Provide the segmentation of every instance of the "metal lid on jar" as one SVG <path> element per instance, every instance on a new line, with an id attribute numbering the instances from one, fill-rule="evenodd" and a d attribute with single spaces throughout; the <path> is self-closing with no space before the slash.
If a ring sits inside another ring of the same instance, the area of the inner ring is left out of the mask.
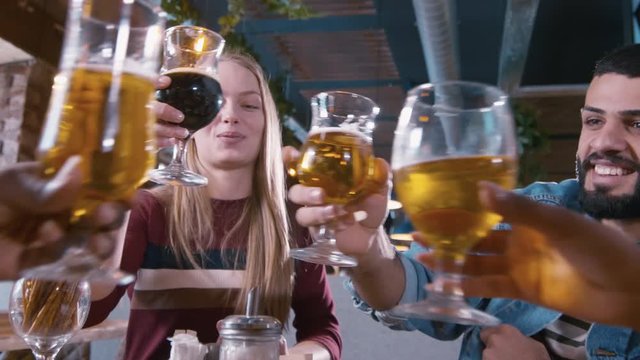
<path id="1" fill-rule="evenodd" d="M 255 316 L 231 315 L 218 322 L 217 326 L 220 336 L 231 335 L 276 336 L 280 336 L 282 332 L 282 326 L 279 320 L 273 317 L 267 316 Z"/>

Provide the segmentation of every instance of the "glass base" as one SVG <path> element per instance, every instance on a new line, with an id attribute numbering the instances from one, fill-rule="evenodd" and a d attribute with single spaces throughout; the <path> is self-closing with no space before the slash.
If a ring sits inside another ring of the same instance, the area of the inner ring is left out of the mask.
<path id="1" fill-rule="evenodd" d="M 353 267 L 357 266 L 357 260 L 350 256 L 346 255 L 339 251 L 335 245 L 335 241 L 317 241 L 305 248 L 292 249 L 290 252 L 290 257 L 307 262 L 318 264 L 341 267 Z"/>
<path id="2" fill-rule="evenodd" d="M 67 335 L 49 337 L 43 336 L 35 336 L 25 335 L 23 338 L 32 351 L 36 360 L 44 360 L 55 359 L 64 344 L 66 344 L 73 334 L 65 334 Z"/>
<path id="3" fill-rule="evenodd" d="M 64 256 L 55 262 L 27 269 L 21 272 L 20 276 L 24 278 L 31 278 L 47 280 L 81 281 L 82 280 L 95 280 L 104 281 L 121 285 L 126 285 L 132 283 L 135 279 L 135 275 L 116 269 L 106 269 L 100 268 L 101 261 L 85 250 L 81 248 L 71 248 L 66 251 Z"/>
<path id="4" fill-rule="evenodd" d="M 450 296 L 431 292 L 426 300 L 415 303 L 405 304 L 398 305 L 391 310 L 392 315 L 408 318 L 413 318 L 454 323 L 465 325 L 490 326 L 495 326 L 500 324 L 501 322 L 498 318 L 485 312 L 473 308 L 466 303 L 462 297 L 454 296 Z"/>
<path id="5" fill-rule="evenodd" d="M 172 166 L 169 166 L 163 169 L 158 169 L 154 170 L 149 173 L 149 179 L 154 182 L 162 185 L 183 186 L 206 186 L 208 183 L 208 178 L 189 170 Z"/>

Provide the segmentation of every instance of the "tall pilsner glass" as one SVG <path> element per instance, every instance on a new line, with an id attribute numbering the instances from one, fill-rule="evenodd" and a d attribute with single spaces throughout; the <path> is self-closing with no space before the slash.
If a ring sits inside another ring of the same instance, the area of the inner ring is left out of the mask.
<path id="1" fill-rule="evenodd" d="M 497 318 L 471 307 L 465 302 L 460 284 L 461 274 L 466 252 L 501 220 L 499 215 L 486 211 L 479 202 L 477 182 L 483 180 L 494 182 L 505 188 L 511 188 L 515 185 L 517 172 L 517 151 L 513 117 L 507 96 L 497 88 L 477 83 L 463 82 L 445 82 L 437 84 L 424 84 L 413 89 L 409 92 L 398 122 L 393 145 L 392 166 L 396 191 L 412 223 L 425 238 L 438 261 L 433 282 L 426 286 L 427 300 L 418 303 L 399 305 L 393 311 L 403 316 L 473 325 L 494 325 L 500 323 Z"/>
<path id="2" fill-rule="evenodd" d="M 93 230 L 86 226 L 86 219 L 90 219 L 97 206 L 104 202 L 121 202 L 126 205 L 155 163 L 155 147 L 153 131 L 155 119 L 149 105 L 153 97 L 160 55 L 162 33 L 164 29 L 164 13 L 149 0 L 70 0 L 59 72 L 55 77 L 45 125 L 38 149 L 38 156 L 44 164 L 46 176 L 53 176 L 71 155 L 80 155 L 82 159 L 83 184 L 69 219 L 69 237 L 76 240 L 76 246 L 69 248 L 59 262 L 28 270 L 23 276 L 32 278 L 69 279 L 90 275 L 111 276 L 122 283 L 134 278 L 128 274 L 100 270 L 101 261 L 83 246 Z"/>
<path id="3" fill-rule="evenodd" d="M 208 178 L 185 168 L 186 149 L 189 140 L 196 131 L 206 126 L 213 121 L 222 106 L 223 100 L 221 87 L 217 80 L 217 63 L 223 49 L 225 41 L 220 35 L 208 29 L 195 26 L 177 26 L 166 29 L 164 44 L 164 58 L 161 72 L 172 79 L 169 87 L 157 91 L 158 100 L 166 103 L 182 111 L 185 117 L 180 125 L 188 130 L 188 136 L 184 139 L 179 139 L 175 146 L 172 161 L 168 166 L 162 169 L 155 170 L 150 173 L 150 179 L 156 183 L 183 186 L 207 186 Z"/>
<path id="4" fill-rule="evenodd" d="M 323 188 L 328 204 L 345 205 L 357 200 L 363 195 L 374 170 L 374 161 L 371 135 L 374 128 L 374 120 L 379 112 L 379 107 L 370 99 L 360 95 L 347 92 L 334 91 L 317 94 L 311 99 L 312 115 L 312 126 L 307 139 L 301 150 L 301 156 L 297 166 L 297 178 L 302 185 Z M 358 265 L 355 259 L 340 252 L 336 246 L 335 236 L 329 225 L 323 225 L 311 232 L 315 242 L 308 247 L 291 250 L 291 257 L 305 261 L 320 264 L 344 267 L 352 267 Z"/>

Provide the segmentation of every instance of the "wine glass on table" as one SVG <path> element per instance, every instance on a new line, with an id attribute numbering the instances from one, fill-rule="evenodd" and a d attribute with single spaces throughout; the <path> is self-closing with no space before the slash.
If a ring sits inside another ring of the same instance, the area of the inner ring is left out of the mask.
<path id="1" fill-rule="evenodd" d="M 463 82 L 445 82 L 418 86 L 409 92 L 400 115 L 393 144 L 392 163 L 395 189 L 405 211 L 415 228 L 423 235 L 437 260 L 433 282 L 426 286 L 427 300 L 412 304 L 401 304 L 393 309 L 394 313 L 402 316 L 472 325 L 496 325 L 500 321 L 491 315 L 471 307 L 465 302 L 460 284 L 462 269 L 467 251 L 490 231 L 502 218 L 498 215 L 485 210 L 479 201 L 477 183 L 482 180 L 494 182 L 505 188 L 515 187 L 517 172 L 517 150 L 513 116 L 507 96 L 497 88 L 477 83 Z"/>
<path id="2" fill-rule="evenodd" d="M 55 77 L 45 124 L 38 148 L 38 157 L 44 165 L 44 176 L 52 178 L 70 156 L 80 155 L 83 184 L 69 215 L 61 224 L 66 230 L 66 243 L 71 245 L 57 262 L 26 270 L 21 276 L 32 278 L 72 280 L 90 276 L 107 277 L 120 283 L 133 281 L 133 276 L 117 270 L 106 270 L 101 268 L 103 260 L 85 245 L 95 232 L 106 230 L 94 228 L 93 219 L 99 206 L 106 202 L 121 203 L 121 220 L 138 186 L 146 180 L 147 172 L 155 165 L 154 118 L 149 106 L 154 94 L 164 22 L 164 12 L 147 0 L 69 0 L 64 44 L 58 73 Z M 122 221 L 111 225 L 116 229 Z"/>
<path id="3" fill-rule="evenodd" d="M 157 99 L 182 111 L 184 118 L 180 125 L 188 130 L 186 138 L 178 140 L 175 146 L 172 161 L 164 168 L 155 170 L 150 173 L 150 179 L 156 183 L 183 186 L 205 186 L 208 182 L 207 178 L 190 170 L 186 169 L 185 162 L 187 151 L 187 145 L 193 134 L 213 121 L 223 104 L 223 100 L 221 88 L 217 78 L 217 67 L 218 59 L 223 49 L 225 41 L 220 35 L 208 29 L 195 26 L 176 26 L 166 30 L 164 45 L 164 57 L 161 73 L 171 78 L 170 87 L 156 91 Z"/>
<path id="4" fill-rule="evenodd" d="M 354 93 L 338 91 L 317 93 L 311 100 L 312 114 L 312 125 L 308 137 L 302 147 L 300 158 L 296 167 L 296 177 L 301 184 L 312 187 L 319 187 L 324 190 L 327 204 L 345 205 L 358 200 L 365 192 L 374 170 L 374 160 L 371 137 L 374 127 L 374 120 L 380 109 L 371 99 Z M 311 230 L 313 242 L 310 246 L 290 250 L 291 257 L 313 263 L 343 267 L 353 267 L 357 265 L 356 259 L 341 252 L 336 245 L 335 235 L 329 224 Z"/>
<path id="5" fill-rule="evenodd" d="M 90 287 L 87 281 L 72 282 L 22 278 L 15 282 L 11 290 L 9 308 L 10 321 L 15 333 L 21 337 L 31 349 L 37 360 L 53 360 L 63 345 L 85 324 L 90 306 Z"/>

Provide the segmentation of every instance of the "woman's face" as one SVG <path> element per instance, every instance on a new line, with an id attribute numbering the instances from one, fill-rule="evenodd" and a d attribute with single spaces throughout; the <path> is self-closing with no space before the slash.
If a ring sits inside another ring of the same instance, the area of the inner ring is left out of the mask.
<path id="1" fill-rule="evenodd" d="M 265 118 L 259 84 L 257 78 L 248 70 L 232 61 L 221 61 L 218 67 L 218 79 L 222 89 L 224 100 L 223 106 L 213 122 L 194 134 L 199 159 L 208 166 L 224 169 L 234 169 L 251 166 L 252 167 L 258 156 L 260 150 L 265 124 Z"/>

